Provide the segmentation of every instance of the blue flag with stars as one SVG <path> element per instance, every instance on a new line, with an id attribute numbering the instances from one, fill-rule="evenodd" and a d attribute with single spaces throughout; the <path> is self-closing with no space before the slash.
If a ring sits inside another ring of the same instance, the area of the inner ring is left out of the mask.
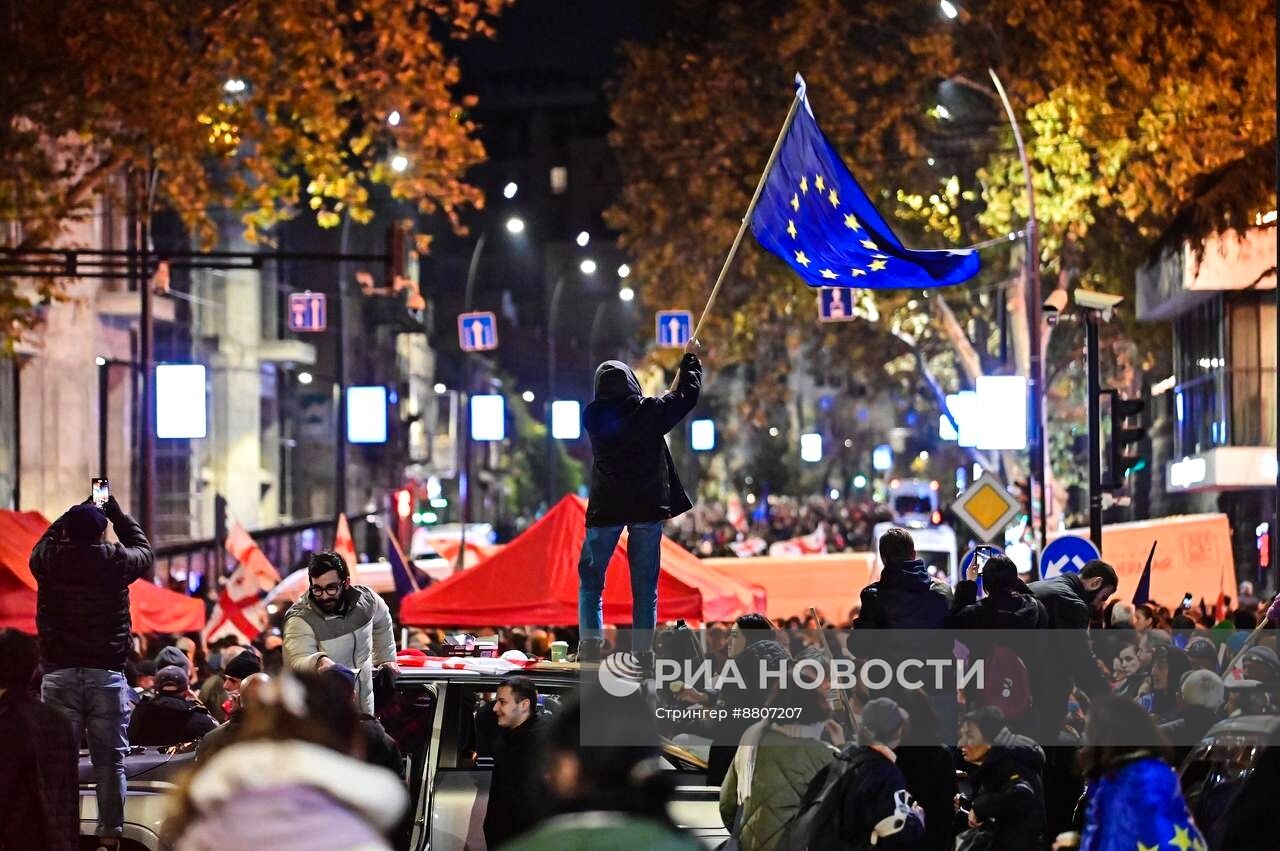
<path id="1" fill-rule="evenodd" d="M 901 243 L 821 131 L 808 102 L 803 79 L 797 74 L 797 95 L 802 100 L 766 182 L 750 225 L 761 246 L 786 261 L 808 285 L 878 289 L 942 287 L 962 283 L 980 271 L 977 250 L 911 250 Z"/>

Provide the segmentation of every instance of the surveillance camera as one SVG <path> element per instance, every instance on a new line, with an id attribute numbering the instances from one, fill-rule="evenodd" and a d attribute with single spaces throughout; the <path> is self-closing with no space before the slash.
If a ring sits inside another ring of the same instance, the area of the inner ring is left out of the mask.
<path id="1" fill-rule="evenodd" d="M 1074 301 L 1079 306 L 1087 309 L 1108 312 L 1124 301 L 1124 297 L 1077 288 L 1073 294 Z"/>
<path id="2" fill-rule="evenodd" d="M 1045 299 L 1042 309 L 1046 322 L 1051 326 L 1057 325 L 1061 311 L 1066 308 L 1068 301 L 1067 295 L 1065 291 L 1060 289 L 1055 289 Z"/>

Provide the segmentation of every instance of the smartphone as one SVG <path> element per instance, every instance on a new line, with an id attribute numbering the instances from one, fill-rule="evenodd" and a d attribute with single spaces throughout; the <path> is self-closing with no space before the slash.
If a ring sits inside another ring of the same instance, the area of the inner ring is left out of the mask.
<path id="1" fill-rule="evenodd" d="M 91 481 L 91 498 L 94 504 L 100 508 L 104 506 L 110 496 L 109 489 L 109 484 L 107 478 L 93 478 Z"/>
<path id="2" fill-rule="evenodd" d="M 1181 609 L 1185 610 L 1189 609 L 1192 605 L 1193 601 L 1193 594 L 1189 592 L 1185 594 L 1181 604 Z"/>
<path id="3" fill-rule="evenodd" d="M 974 556 L 974 564 L 979 575 L 981 575 L 984 567 L 991 555 L 990 550 L 986 547 L 981 546 L 976 549 Z"/>

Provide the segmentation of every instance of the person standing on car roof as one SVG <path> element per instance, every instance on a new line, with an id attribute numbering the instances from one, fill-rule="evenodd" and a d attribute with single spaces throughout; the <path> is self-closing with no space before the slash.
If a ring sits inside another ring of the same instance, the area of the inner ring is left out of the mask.
<path id="1" fill-rule="evenodd" d="M 348 565 L 337 552 L 322 552 L 312 556 L 307 567 L 310 582 L 308 593 L 288 610 L 285 617 L 284 654 L 286 667 L 296 671 L 322 671 L 335 665 L 341 665 L 356 671 L 361 712 L 370 715 L 375 711 L 373 681 L 375 667 L 398 673 L 392 619 L 387 605 L 377 593 L 366 587 L 351 584 Z"/>
<path id="2" fill-rule="evenodd" d="M 595 373 L 595 398 L 583 412 L 583 423 L 591 442 L 593 457 L 589 502 L 586 513 L 586 534 L 579 562 L 579 659 L 598 662 L 604 649 L 602 599 L 607 569 L 624 527 L 629 533 L 627 548 L 633 604 L 632 625 L 632 651 L 651 667 L 653 632 L 656 621 L 662 523 L 693 508 L 679 479 L 665 436 L 692 411 L 699 397 L 703 370 L 695 351 L 699 344 L 691 340 L 685 349 L 675 390 L 658 397 L 645 397 L 634 373 L 627 365 L 614 359 L 600 364 Z"/>
<path id="3" fill-rule="evenodd" d="M 139 523 L 124 512 L 112 495 L 101 508 L 89 500 L 73 507 L 54 521 L 32 550 L 29 565 L 38 585 L 36 617 L 43 671 L 42 694 L 44 702 L 63 712 L 72 722 L 77 741 L 86 732 L 95 773 L 98 816 L 97 833 L 107 847 L 115 847 L 122 833 L 125 786 L 124 758 L 128 751 L 127 731 L 130 711 L 129 686 L 123 673 L 131 641 L 129 584 L 151 571 L 155 556 Z M 109 520 L 120 543 L 106 543 L 104 534 Z"/>

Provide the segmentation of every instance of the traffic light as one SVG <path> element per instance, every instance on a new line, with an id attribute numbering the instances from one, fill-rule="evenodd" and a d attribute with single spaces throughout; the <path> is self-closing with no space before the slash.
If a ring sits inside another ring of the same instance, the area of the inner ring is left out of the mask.
<path id="1" fill-rule="evenodd" d="M 413 503 L 413 496 L 409 489 L 401 489 L 395 492 L 395 500 L 397 515 L 402 520 L 408 519 L 412 511 Z"/>
<path id="2" fill-rule="evenodd" d="M 1144 470 L 1148 463 L 1142 452 L 1142 441 L 1148 436 L 1145 418 L 1146 402 L 1143 398 L 1123 399 L 1117 389 L 1104 390 L 1102 395 L 1110 397 L 1110 429 L 1108 451 L 1108 470 L 1105 485 L 1109 490 L 1122 487 L 1129 473 Z"/>

